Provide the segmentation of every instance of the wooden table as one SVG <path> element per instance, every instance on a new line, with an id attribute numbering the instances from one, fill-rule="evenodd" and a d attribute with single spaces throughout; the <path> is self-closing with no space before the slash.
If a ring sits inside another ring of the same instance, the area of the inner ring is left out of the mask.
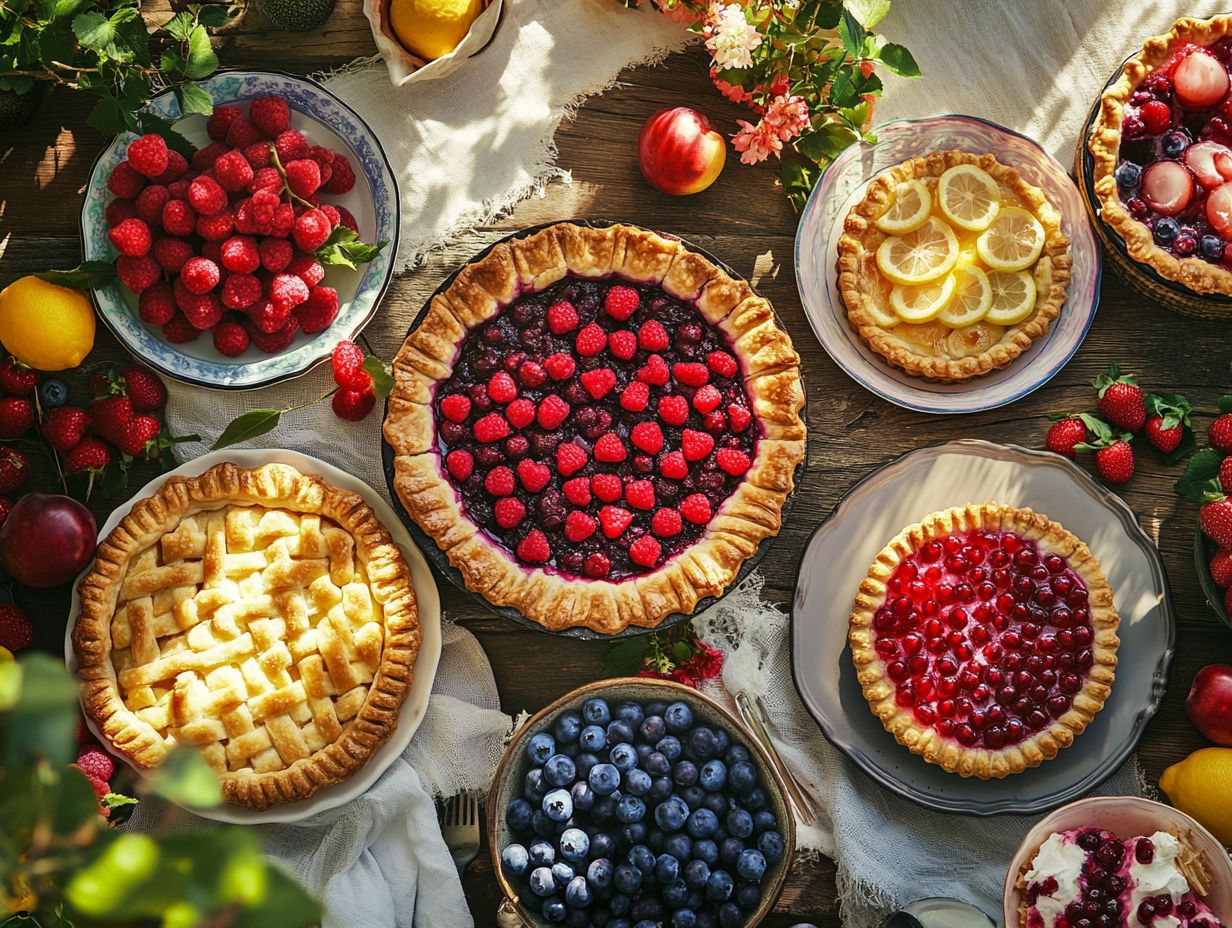
<path id="1" fill-rule="evenodd" d="M 1138 375 L 1145 386 L 1189 395 L 1196 407 L 1195 425 L 1204 433 L 1219 395 L 1231 388 L 1227 326 L 1181 317 L 1144 301 L 1110 274 L 1105 276 L 1101 309 L 1080 352 L 1046 387 L 1008 408 L 970 416 L 935 417 L 904 411 L 861 390 L 826 355 L 809 329 L 797 294 L 792 260 L 795 219 L 775 181 L 776 165 L 742 166 L 733 157 L 715 186 L 694 197 L 661 196 L 644 182 L 635 163 L 634 141 L 645 116 L 665 104 L 683 103 L 700 107 L 728 132 L 745 111 L 723 100 L 708 82 L 705 54 L 696 48 L 670 58 L 663 67 L 629 70 L 618 88 L 591 99 L 558 134 L 559 164 L 573 172 L 572 186 L 554 185 L 545 198 L 524 201 L 509 217 L 466 234 L 422 268 L 394 281 L 383 310 L 411 318 L 424 299 L 455 266 L 493 240 L 527 225 L 574 217 L 619 219 L 691 238 L 755 281 L 776 307 L 800 351 L 810 399 L 811 460 L 789 520 L 774 550 L 762 561 L 767 596 L 785 604 L 793 593 L 797 550 L 853 482 L 907 451 L 929 443 L 971 436 L 1041 447 L 1050 412 L 1092 408 L 1092 380 L 1113 361 Z M 34 124 L 0 142 L 0 287 L 28 272 L 74 265 L 81 254 L 77 226 L 82 191 L 93 159 L 106 140 L 85 125 L 88 100 L 59 91 L 50 94 Z M 1139 755 L 1153 784 L 1162 769 L 1204 744 L 1183 715 L 1183 701 L 1194 672 L 1209 661 L 1232 659 L 1232 634 L 1205 608 L 1193 567 L 1194 509 L 1171 492 L 1179 468 L 1168 469 L 1149 451 L 1141 455 L 1138 475 L 1120 492 L 1163 552 L 1181 624 L 1168 697 L 1141 744 Z M 442 579 L 438 580 L 447 613 L 478 635 L 492 663 L 505 711 L 534 710 L 581 684 L 601 677 L 605 643 L 559 639 L 521 629 L 488 613 Z M 253 13 L 219 44 L 224 66 L 272 67 L 303 74 L 374 52 L 359 0 L 342 0 L 324 29 L 289 40 Z M 796 860 L 771 927 L 807 920 L 825 926 L 839 925 L 832 863 Z M 18 599 L 38 625 L 38 645 L 57 652 L 62 645 L 68 592 L 62 589 L 45 593 L 18 591 Z M 481 853 L 464 881 L 477 924 L 491 924 L 499 895 L 487 858 Z M 127 355 L 102 327 L 90 362 L 126 360 Z M 91 501 L 100 523 L 118 500 Z M 70 377 L 75 397 L 84 393 L 86 375 Z M 396 345 L 376 345 L 387 359 Z M 135 475 L 138 487 L 153 472 Z"/>

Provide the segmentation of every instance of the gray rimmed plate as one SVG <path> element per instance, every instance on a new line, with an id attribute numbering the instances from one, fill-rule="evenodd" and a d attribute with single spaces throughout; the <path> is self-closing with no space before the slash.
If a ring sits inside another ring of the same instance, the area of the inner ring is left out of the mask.
<path id="1" fill-rule="evenodd" d="M 808 541 L 802 558 L 792 612 L 793 675 L 804 702 L 826 736 L 874 781 L 903 797 L 938 811 L 979 815 L 1036 814 L 1078 798 L 1104 781 L 1128 758 L 1163 698 L 1176 637 L 1176 621 L 1162 559 L 1127 505 L 1074 464 L 1055 454 L 975 440 L 964 440 L 914 450 L 855 484 Z M 1106 705 L 1083 734 L 1054 760 L 1001 780 L 965 779 L 926 762 L 895 741 L 870 709 L 858 682 L 847 641 L 848 617 L 855 592 L 880 549 L 904 527 L 934 511 L 968 503 L 992 501 L 1026 507 L 1054 517 L 1091 547 L 1109 581 L 1121 619 L 1116 681 Z"/>

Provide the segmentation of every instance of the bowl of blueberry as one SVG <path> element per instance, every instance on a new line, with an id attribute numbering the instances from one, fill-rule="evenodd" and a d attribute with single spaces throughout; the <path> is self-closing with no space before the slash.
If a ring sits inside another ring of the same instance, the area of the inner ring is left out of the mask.
<path id="1" fill-rule="evenodd" d="M 794 824 L 783 783 L 762 748 L 743 725 L 720 704 L 690 688 L 670 681 L 626 677 L 592 684 L 569 693 L 534 716 L 513 739 L 498 767 L 489 803 L 489 844 L 506 903 L 528 926 L 560 925 L 623 928 L 663 925 L 672 928 L 734 928 L 757 925 L 773 907 L 784 882 L 794 847 Z"/>

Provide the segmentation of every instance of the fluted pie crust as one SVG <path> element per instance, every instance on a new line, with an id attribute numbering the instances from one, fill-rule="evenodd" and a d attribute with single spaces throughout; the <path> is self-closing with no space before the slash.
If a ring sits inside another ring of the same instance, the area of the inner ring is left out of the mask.
<path id="1" fill-rule="evenodd" d="M 1000 778 L 1039 765 L 1073 743 L 1103 707 L 1112 689 L 1117 661 L 1119 617 L 1113 603 L 1113 594 L 1094 556 L 1083 542 L 1052 519 L 1028 509 L 989 503 L 956 507 L 930 514 L 920 522 L 906 528 L 878 554 L 860 586 L 850 618 L 849 639 L 859 682 L 872 711 L 898 742 L 928 762 L 965 777 Z M 918 723 L 912 710 L 897 705 L 895 684 L 886 676 L 886 665 L 874 648 L 873 614 L 886 601 L 887 583 L 903 559 L 934 539 L 972 530 L 1004 530 L 1035 541 L 1042 553 L 1061 554 L 1088 588 L 1090 620 L 1094 633 L 1091 649 L 1094 661 L 1081 690 L 1074 694 L 1071 707 L 1047 727 L 1018 743 L 994 750 L 982 747 L 966 747 L 939 734 L 934 728 Z"/>
<path id="2" fill-rule="evenodd" d="M 805 450 L 805 427 L 800 415 L 804 402 L 797 355 L 788 336 L 778 326 L 771 305 L 741 281 L 674 239 L 626 224 L 596 227 L 562 223 L 498 244 L 481 258 L 465 266 L 446 290 L 434 298 L 423 321 L 409 335 L 393 363 L 396 385 L 388 403 L 383 435 L 394 451 L 394 489 L 414 521 L 433 539 L 472 590 L 498 606 L 510 607 L 552 631 L 581 627 L 613 634 L 629 626 L 653 627 L 673 613 L 690 613 L 701 599 L 723 593 L 761 542 L 780 531 L 782 510 Z M 586 579 L 525 565 L 464 515 L 458 494 L 442 470 L 433 406 L 436 388 L 450 378 L 457 353 L 469 331 L 492 318 L 517 297 L 546 288 L 569 274 L 587 278 L 617 277 L 662 288 L 671 297 L 694 304 L 707 322 L 726 333 L 740 362 L 756 420 L 762 428 L 755 459 L 736 490 L 720 506 L 696 543 L 653 571 L 615 581 Z"/>
<path id="3" fill-rule="evenodd" d="M 219 777 L 225 800 L 255 809 L 309 797 L 319 789 L 343 781 L 364 765 L 395 730 L 421 640 L 417 605 L 405 559 L 367 503 L 358 495 L 279 463 L 247 469 L 224 462 L 195 477 L 170 477 L 153 496 L 139 501 L 98 547 L 95 565 L 78 585 L 82 608 L 73 631 L 83 707 L 115 751 L 140 768 L 156 768 L 176 744 L 195 744 Z"/>
<path id="4" fill-rule="evenodd" d="M 863 198 L 848 212 L 838 246 L 838 284 L 850 324 L 866 344 L 889 363 L 913 375 L 941 382 L 962 382 L 1007 366 L 1047 332 L 1064 304 L 1071 276 L 1070 242 L 1061 229 L 1062 216 L 1040 189 L 1028 183 L 1017 170 L 998 161 L 993 154 L 976 154 L 955 150 L 934 152 L 905 161 L 879 175 L 869 185 Z M 1037 302 L 1032 314 L 1020 323 L 1006 327 L 980 322 L 955 332 L 973 333 L 977 328 L 991 340 L 986 348 L 965 356 L 946 350 L 927 351 L 915 341 L 903 338 L 900 331 L 935 328 L 939 335 L 949 332 L 940 321 L 918 325 L 903 323 L 888 329 L 878 324 L 868 308 L 871 301 L 887 308 L 891 284 L 881 275 L 876 263 L 876 250 L 888 236 L 874 224 L 892 202 L 894 190 L 901 184 L 916 179 L 923 180 L 935 196 L 935 181 L 949 168 L 961 164 L 974 164 L 992 176 L 1000 188 L 1003 203 L 1018 206 L 1034 214 L 1045 230 L 1045 241 L 1040 257 L 1031 269 L 1037 288 Z"/>
<path id="5" fill-rule="evenodd" d="M 1119 76 L 1100 96 L 1098 113 L 1087 138 L 1087 147 L 1093 157 L 1092 178 L 1100 219 L 1121 238 L 1131 259 L 1152 269 L 1166 279 L 1178 282 L 1198 293 L 1232 294 L 1232 270 L 1211 263 L 1197 256 L 1179 258 L 1156 245 L 1151 229 L 1131 215 L 1121 200 L 1115 176 L 1120 150 L 1123 121 L 1130 97 L 1149 75 L 1187 45 L 1208 46 L 1232 33 L 1232 15 L 1221 15 L 1205 20 L 1182 17 L 1167 33 L 1147 39 L 1140 50 L 1125 63 Z"/>

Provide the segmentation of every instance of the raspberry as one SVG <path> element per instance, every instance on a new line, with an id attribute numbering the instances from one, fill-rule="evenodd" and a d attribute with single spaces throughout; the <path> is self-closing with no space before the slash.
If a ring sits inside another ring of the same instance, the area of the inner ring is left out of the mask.
<path id="1" fill-rule="evenodd" d="M 188 192 L 188 202 L 199 215 L 213 215 L 220 212 L 226 208 L 228 202 L 226 193 L 213 178 L 201 174 L 191 182 Z"/>
<path id="2" fill-rule="evenodd" d="M 282 329 L 274 333 L 264 333 L 255 327 L 250 320 L 246 320 L 246 327 L 253 344 L 260 350 L 268 355 L 280 352 L 289 347 L 298 331 L 298 320 L 291 314 Z"/>
<path id="3" fill-rule="evenodd" d="M 712 515 L 711 505 L 706 496 L 700 493 L 695 493 L 685 498 L 680 505 L 680 511 L 684 518 L 695 524 L 704 524 L 708 522 Z"/>
<path id="4" fill-rule="evenodd" d="M 551 549 L 546 536 L 540 529 L 532 529 L 522 541 L 517 545 L 516 552 L 521 560 L 528 563 L 546 563 L 551 557 Z"/>
<path id="5" fill-rule="evenodd" d="M 91 780 L 109 781 L 115 773 L 115 765 L 111 757 L 99 748 L 91 747 L 83 750 L 77 758 L 76 765 Z"/>
<path id="6" fill-rule="evenodd" d="M 234 228 L 234 217 L 230 209 L 225 208 L 213 216 L 199 216 L 196 223 L 196 233 L 208 242 L 222 242 L 230 236 Z"/>
<path id="7" fill-rule="evenodd" d="M 191 245 L 182 239 L 171 237 L 164 237 L 155 242 L 153 250 L 153 256 L 162 269 L 171 274 L 179 274 L 184 264 L 194 255 Z"/>
<path id="8" fill-rule="evenodd" d="M 233 320 L 223 320 L 213 330 L 213 342 L 216 350 L 221 354 L 227 357 L 237 357 L 245 352 L 249 346 L 250 339 L 243 325 Z"/>
<path id="9" fill-rule="evenodd" d="M 153 184 L 143 189 L 135 201 L 136 215 L 149 226 L 161 226 L 163 206 L 172 198 L 166 186 L 159 184 Z"/>
<path id="10" fill-rule="evenodd" d="M 531 360 L 525 360 L 518 368 L 518 380 L 524 387 L 533 388 L 541 386 L 547 381 L 547 373 L 543 366 Z"/>
<path id="11" fill-rule="evenodd" d="M 337 154 L 331 165 L 332 173 L 329 181 L 325 184 L 323 189 L 328 193 L 340 195 L 350 192 L 356 183 L 356 177 L 352 167 L 345 155 Z"/>
<path id="12" fill-rule="evenodd" d="M 287 273 L 282 273 L 274 276 L 269 287 L 269 296 L 274 303 L 284 307 L 288 310 L 302 303 L 308 298 L 309 286 L 300 278 Z"/>
<path id="13" fill-rule="evenodd" d="M 634 412 L 639 412 L 645 409 L 649 401 L 649 389 L 646 384 L 638 381 L 633 381 L 628 384 L 621 393 L 620 400 L 621 407 L 627 411 Z"/>
<path id="14" fill-rule="evenodd" d="M 284 165 L 287 185 L 293 193 L 301 197 L 308 197 L 315 193 L 320 187 L 322 182 L 320 168 L 316 161 L 306 158 L 294 160 Z"/>
<path id="15" fill-rule="evenodd" d="M 182 268 L 181 277 L 185 285 L 192 293 L 199 294 L 209 293 L 220 281 L 220 271 L 217 265 L 208 258 L 198 256 L 188 260 Z"/>
<path id="16" fill-rule="evenodd" d="M 234 273 L 227 276 L 223 283 L 221 291 L 221 300 L 223 305 L 231 309 L 242 309 L 251 305 L 262 297 L 262 286 L 259 280 L 251 274 L 239 273 Z"/>
<path id="17" fill-rule="evenodd" d="M 260 129 L 248 119 L 241 116 L 232 120 L 228 128 L 224 143 L 230 148 L 244 148 L 252 144 L 262 141 L 264 137 Z"/>
<path id="18" fill-rule="evenodd" d="M 235 208 L 235 230 L 241 234 L 252 235 L 268 235 L 272 230 L 272 216 L 266 220 L 262 220 L 257 217 L 251 198 L 239 201 Z"/>
<path id="19" fill-rule="evenodd" d="M 625 499 L 633 507 L 643 510 L 652 510 L 655 505 L 655 496 L 653 484 L 650 480 L 636 480 L 628 483 L 625 488 Z"/>
<path id="20" fill-rule="evenodd" d="M 188 161 L 178 152 L 168 149 L 168 166 L 164 173 L 153 179 L 158 185 L 166 185 L 180 179 L 189 169 Z"/>
<path id="21" fill-rule="evenodd" d="M 248 146 L 243 150 L 244 157 L 257 176 L 265 171 L 272 171 L 277 177 L 278 182 L 277 187 L 281 187 L 281 178 L 276 169 L 272 167 L 272 159 L 270 145 L 267 141 L 261 141 Z M 257 183 L 255 175 L 252 184 Z M 250 185 L 250 190 L 258 187 Z"/>
<path id="22" fill-rule="evenodd" d="M 617 463 L 625 460 L 627 456 L 627 450 L 621 438 L 614 432 L 606 432 L 596 440 L 594 447 L 594 456 L 596 461 L 607 463 Z"/>
<path id="23" fill-rule="evenodd" d="M 178 312 L 174 317 L 162 326 L 162 335 L 164 340 L 172 344 L 183 344 L 193 341 L 199 336 L 200 331 L 191 326 L 182 312 Z"/>
<path id="24" fill-rule="evenodd" d="M 464 422 L 470 413 L 472 403 L 468 397 L 461 394 L 453 394 L 442 399 L 440 408 L 443 415 L 451 422 L 460 423 Z M 338 375 L 335 373 L 336 380 Z"/>
<path id="25" fill-rule="evenodd" d="M 669 336 L 661 323 L 652 319 L 643 324 L 640 328 L 638 334 L 639 345 L 642 349 L 653 352 L 665 350 L 669 345 Z"/>
<path id="26" fill-rule="evenodd" d="M 657 563 L 661 555 L 661 545 L 652 535 L 645 535 L 630 544 L 628 551 L 630 559 L 639 566 L 650 567 Z"/>
<path id="27" fill-rule="evenodd" d="M 163 206 L 161 219 L 164 231 L 171 235 L 185 237 L 195 233 L 196 217 L 192 209 L 186 201 L 178 199 L 171 199 Z"/>
<path id="28" fill-rule="evenodd" d="M 585 513 L 580 511 L 573 511 L 565 518 L 564 533 L 568 540 L 575 543 L 583 541 L 594 533 L 597 527 L 596 519 Z"/>
<path id="29" fill-rule="evenodd" d="M 127 219 L 140 217 L 134 201 L 126 199 L 115 199 L 110 202 L 105 209 L 104 214 L 105 221 L 109 228 L 117 225 Z"/>
<path id="30" fill-rule="evenodd" d="M 261 259 L 257 244 L 253 238 L 245 236 L 232 236 L 222 243 L 221 249 L 222 267 L 229 271 L 241 274 L 251 274 L 261 266 Z"/>
<path id="31" fill-rule="evenodd" d="M 177 308 L 171 286 L 161 282 L 145 289 L 140 293 L 138 301 L 138 314 L 142 321 L 151 325 L 162 325 L 173 317 Z"/>
<path id="32" fill-rule="evenodd" d="M 331 401 L 331 406 L 335 414 L 346 421 L 360 421 L 370 413 L 375 404 L 376 396 L 371 390 L 362 393 L 357 391 L 342 389 L 335 392 Z"/>
<path id="33" fill-rule="evenodd" d="M 587 557 L 584 566 L 585 573 L 589 576 L 595 578 L 600 578 L 605 577 L 609 574 L 611 566 L 610 558 L 596 551 Z"/>
<path id="34" fill-rule="evenodd" d="M 203 241 L 201 245 L 200 253 L 202 257 L 214 262 L 217 266 L 221 264 L 221 242 L 215 241 Z"/>
<path id="35" fill-rule="evenodd" d="M 275 137 L 289 128 L 290 112 L 287 102 L 281 97 L 272 95 L 255 98 L 250 105 L 249 118 L 262 132 L 271 137 Z"/>
<path id="36" fill-rule="evenodd" d="M 336 207 L 340 216 L 340 224 L 359 234 L 359 226 L 357 221 L 351 212 L 345 207 L 340 205 Z"/>
<path id="37" fill-rule="evenodd" d="M 518 397 L 518 389 L 513 379 L 507 372 L 499 371 L 492 376 L 487 385 L 487 393 L 492 400 L 501 405 L 506 405 Z"/>
<path id="38" fill-rule="evenodd" d="M 706 433 L 691 429 L 685 429 L 682 434 L 681 445 L 681 450 L 686 460 L 695 461 L 705 458 L 713 450 L 715 442 L 714 437 Z"/>
<path id="39" fill-rule="evenodd" d="M 280 203 L 275 209 L 272 223 L 269 234 L 280 239 L 287 239 L 293 231 L 296 216 L 292 207 L 289 203 Z"/>
<path id="40" fill-rule="evenodd" d="M 655 386 L 665 386 L 670 376 L 670 370 L 661 355 L 651 354 L 646 363 L 637 374 L 637 380 Z"/>
<path id="41" fill-rule="evenodd" d="M 707 384 L 696 391 L 693 398 L 693 406 L 700 414 L 705 415 L 715 410 L 722 401 L 722 395 L 714 385 Z"/>
<path id="42" fill-rule="evenodd" d="M 737 373 L 738 365 L 735 358 L 727 352 L 721 351 L 712 351 L 707 356 L 706 363 L 710 370 L 722 377 L 732 377 Z"/>
<path id="43" fill-rule="evenodd" d="M 506 417 L 514 428 L 521 429 L 535 421 L 536 409 L 534 402 L 523 397 L 515 400 L 509 404 L 505 411 Z"/>
<path id="44" fill-rule="evenodd" d="M 105 470 L 111 459 L 110 449 L 101 441 L 91 437 L 85 437 L 66 456 L 65 465 L 70 474 L 77 476 L 82 476 L 90 472 L 99 472 Z"/>
<path id="45" fill-rule="evenodd" d="M 513 528 L 522 521 L 526 512 L 525 505 L 515 497 L 506 497 L 497 501 L 494 507 L 494 515 L 498 525 L 505 529 Z"/>
<path id="46" fill-rule="evenodd" d="M 657 454 L 664 447 L 664 437 L 661 429 L 656 422 L 642 422 L 635 425 L 630 434 L 630 439 L 637 448 L 650 454 Z"/>
<path id="47" fill-rule="evenodd" d="M 568 477 L 585 467 L 589 460 L 588 456 L 585 451 L 573 442 L 564 442 L 556 448 L 556 463 L 557 469 L 562 476 Z"/>
<path id="48" fill-rule="evenodd" d="M 27 647 L 33 642 L 33 628 L 27 616 L 16 606 L 11 603 L 0 604 L 0 646 L 14 653 Z"/>
<path id="49" fill-rule="evenodd" d="M 513 471 L 505 466 L 499 466 L 489 471 L 484 481 L 484 485 L 486 492 L 495 497 L 502 497 L 512 495 L 516 487 Z"/>
<path id="50" fill-rule="evenodd" d="M 528 459 L 524 459 L 518 462 L 517 471 L 519 481 L 527 492 L 534 494 L 542 490 L 551 479 L 551 471 L 547 466 Z"/>
<path id="51" fill-rule="evenodd" d="M 213 328 L 220 320 L 223 314 L 223 307 L 215 295 L 211 293 L 200 296 L 192 306 L 183 309 L 184 316 L 193 327 L 200 331 L 206 331 Z"/>
<path id="52" fill-rule="evenodd" d="M 152 235 L 149 227 L 143 220 L 136 218 L 123 220 L 123 222 L 108 231 L 108 238 L 111 243 L 121 254 L 132 257 L 139 257 L 148 253 L 152 244 Z"/>
<path id="53" fill-rule="evenodd" d="M 614 372 L 608 367 L 584 372 L 580 378 L 583 387 L 592 398 L 596 400 L 601 399 L 616 386 L 616 378 Z"/>
<path id="54" fill-rule="evenodd" d="M 207 121 L 206 127 L 209 138 L 216 142 L 224 141 L 231 123 L 242 117 L 242 113 L 237 107 L 230 105 L 222 105 L 216 107 Z"/>
<path id="55" fill-rule="evenodd" d="M 709 371 L 706 365 L 695 362 L 677 362 L 672 369 L 673 377 L 681 384 L 693 387 L 701 387 L 709 381 Z"/>
<path id="56" fill-rule="evenodd" d="M 310 288 L 307 299 L 292 310 L 299 319 L 301 330 L 306 334 L 315 334 L 328 328 L 337 316 L 339 309 L 339 298 L 337 290 L 330 287 L 316 286 Z"/>
<path id="57" fill-rule="evenodd" d="M 322 146 L 316 145 L 310 147 L 308 156 L 314 160 L 323 167 L 326 165 L 332 165 L 337 158 L 337 154 L 333 151 Z"/>
<path id="58" fill-rule="evenodd" d="M 705 430 L 717 436 L 723 434 L 727 429 L 727 418 L 723 412 L 714 410 L 705 415 L 703 422 L 703 426 Z"/>
<path id="59" fill-rule="evenodd" d="M 199 173 L 211 168 L 218 157 L 231 149 L 220 141 L 212 143 L 204 148 L 197 151 L 193 156 L 191 163 L 192 168 Z"/>
<path id="60" fill-rule="evenodd" d="M 730 404 L 727 409 L 727 413 L 729 420 L 731 429 L 736 432 L 742 432 L 750 423 L 752 419 L 752 414 L 745 408 L 736 404 Z"/>
<path id="61" fill-rule="evenodd" d="M 751 460 L 746 453 L 738 449 L 720 448 L 716 455 L 716 462 L 721 470 L 734 476 L 741 476 L 751 467 Z"/>
<path id="62" fill-rule="evenodd" d="M 651 529 L 654 534 L 660 537 L 673 537 L 679 534 L 683 527 L 681 514 L 676 509 L 668 507 L 656 511 L 652 517 L 651 524 Z"/>
<path id="63" fill-rule="evenodd" d="M 258 224 L 265 225 L 272 224 L 275 211 L 281 202 L 278 193 L 270 190 L 258 190 L 251 195 L 250 202 L 252 206 L 254 219 Z"/>
<path id="64" fill-rule="evenodd" d="M 330 220 L 331 228 L 338 227 L 340 220 L 340 214 L 338 210 L 333 204 L 323 203 L 318 207 L 326 216 Z"/>
<path id="65" fill-rule="evenodd" d="M 687 420 L 689 413 L 689 403 L 682 395 L 675 394 L 660 397 L 658 404 L 658 415 L 665 423 L 671 426 L 682 426 Z"/>
<path id="66" fill-rule="evenodd" d="M 607 336 L 603 329 L 594 323 L 588 323 L 578 334 L 575 341 L 575 348 L 578 354 L 587 357 L 598 355 L 604 348 L 607 342 Z"/>
<path id="67" fill-rule="evenodd" d="M 613 355 L 623 360 L 630 360 L 636 352 L 638 346 L 636 336 L 629 330 L 618 330 L 609 335 L 609 348 Z"/>
<path id="68" fill-rule="evenodd" d="M 293 247 L 283 239 L 262 239 L 258 247 L 260 266 L 272 273 L 279 273 L 288 267 L 294 255 Z"/>
<path id="69" fill-rule="evenodd" d="M 628 510 L 612 505 L 603 507 L 599 512 L 598 516 L 605 535 L 610 539 L 619 537 L 632 522 L 633 516 Z"/>
<path id="70" fill-rule="evenodd" d="M 291 307 L 271 300 L 260 300 L 247 308 L 248 317 L 256 328 L 264 334 L 273 334 L 279 332 L 286 324 L 291 313 Z"/>
<path id="71" fill-rule="evenodd" d="M 286 273 L 297 276 L 309 287 L 314 286 L 321 282 L 325 274 L 324 267 L 311 256 L 301 254 L 296 256 L 286 268 Z"/>
<path id="72" fill-rule="evenodd" d="M 146 184 L 146 178 L 136 170 L 130 161 L 126 160 L 118 163 L 109 176 L 107 184 L 109 191 L 117 197 L 133 199 L 139 194 Z"/>
<path id="73" fill-rule="evenodd" d="M 640 296 L 636 290 L 630 287 L 622 285 L 618 285 L 611 288 L 606 295 L 604 307 L 607 314 L 618 321 L 623 321 L 629 318 L 640 306 Z"/>
<path id="74" fill-rule="evenodd" d="M 570 355 L 559 353 L 548 356 L 542 364 L 549 376 L 554 380 L 563 380 L 571 377 L 576 368 L 576 363 Z"/>
<path id="75" fill-rule="evenodd" d="M 219 184 L 226 190 L 230 192 L 238 192 L 247 188 L 254 176 L 254 172 L 243 152 L 233 149 L 217 159 L 213 166 L 214 175 Z"/>
<path id="76" fill-rule="evenodd" d="M 464 481 L 472 475 L 474 463 L 473 456 L 470 452 L 463 450 L 456 450 L 449 453 L 445 459 L 445 465 L 451 476 L 460 481 Z"/>
<path id="77" fill-rule="evenodd" d="M 331 354 L 331 363 L 334 380 L 340 387 L 360 391 L 367 389 L 371 384 L 371 377 L 363 368 L 364 356 L 363 351 L 354 342 L 343 340 L 336 344 Z M 466 410 L 457 421 L 463 421 L 469 411 L 470 400 L 464 397 L 458 396 L 466 405 Z"/>
<path id="78" fill-rule="evenodd" d="M 288 130 L 278 134 L 275 140 L 275 148 L 279 159 L 284 165 L 291 161 L 307 157 L 309 153 L 309 147 L 303 135 L 296 130 Z"/>
<path id="79" fill-rule="evenodd" d="M 549 327 L 554 334 L 559 335 L 571 331 L 577 327 L 579 320 L 576 310 L 570 302 L 561 300 L 551 305 L 547 311 L 547 319 Z"/>
<path id="80" fill-rule="evenodd" d="M 567 500 L 574 505 L 581 507 L 588 505 L 592 498 L 590 482 L 586 477 L 577 477 L 564 482 L 562 490 Z"/>
<path id="81" fill-rule="evenodd" d="M 147 134 L 130 143 L 127 153 L 127 160 L 133 169 L 148 178 L 154 178 L 164 173 L 168 166 L 168 150 L 166 142 L 161 136 L 154 134 Z"/>
<path id="82" fill-rule="evenodd" d="M 311 209 L 302 214 L 295 222 L 292 234 L 296 245 L 305 252 L 312 252 L 323 245 L 332 232 L 332 228 L 327 217 L 319 209 Z"/>
<path id="83" fill-rule="evenodd" d="M 69 451 L 81 441 L 90 423 L 90 416 L 82 409 L 70 406 L 62 406 L 53 409 L 48 413 L 41 429 L 43 435 L 56 450 Z"/>
<path id="84" fill-rule="evenodd" d="M 591 479 L 591 488 L 595 496 L 602 501 L 609 503 L 614 502 L 620 498 L 623 492 L 623 484 L 620 478 L 613 474 L 596 474 Z"/>
<path id="85" fill-rule="evenodd" d="M 140 293 L 159 280 L 161 273 L 158 263 L 149 254 L 139 257 L 123 256 L 119 257 L 116 262 L 117 275 L 124 286 L 134 293 Z"/>
<path id="86" fill-rule="evenodd" d="M 510 428 L 507 422 L 501 414 L 493 412 L 482 417 L 474 424 L 473 431 L 475 438 L 481 443 L 488 444 L 502 439 L 508 436 L 510 432 Z"/>
<path id="87" fill-rule="evenodd" d="M 281 175 L 274 167 L 262 167 L 255 171 L 248 187 L 249 191 L 253 193 L 261 190 L 265 190 L 280 194 L 282 189 L 283 183 Z"/>
<path id="88" fill-rule="evenodd" d="M 569 415 L 571 408 L 568 402 L 555 394 L 548 394 L 539 404 L 537 412 L 537 421 L 541 428 L 550 431 L 559 427 Z"/>

